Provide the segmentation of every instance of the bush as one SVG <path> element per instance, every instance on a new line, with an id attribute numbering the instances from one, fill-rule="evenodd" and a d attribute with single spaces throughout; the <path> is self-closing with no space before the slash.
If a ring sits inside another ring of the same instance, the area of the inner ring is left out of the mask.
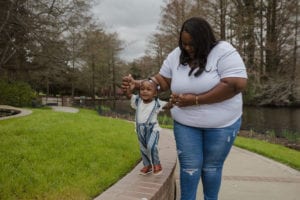
<path id="1" fill-rule="evenodd" d="M 31 106 L 32 102 L 32 101 L 35 97 L 35 93 L 31 88 L 29 84 L 22 82 L 7 83 L 6 81 L 0 80 L 0 104 L 15 106 L 21 107 L 26 106 Z"/>

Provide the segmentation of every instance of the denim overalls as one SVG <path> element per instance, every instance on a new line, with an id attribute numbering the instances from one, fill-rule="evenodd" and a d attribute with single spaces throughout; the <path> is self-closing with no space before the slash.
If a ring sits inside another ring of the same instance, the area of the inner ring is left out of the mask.
<path id="1" fill-rule="evenodd" d="M 157 99 L 155 99 L 155 104 L 146 122 L 144 123 L 138 123 L 138 111 L 140 108 L 140 104 L 142 100 L 138 95 L 135 102 L 136 104 L 136 130 L 138 137 L 141 153 L 144 166 L 155 165 L 161 164 L 160 163 L 157 146 L 158 146 L 159 135 L 159 131 L 154 129 L 155 124 L 156 126 L 156 121 L 155 123 L 151 123 L 153 115 L 155 115 L 155 111 L 160 107 L 159 103 Z"/>

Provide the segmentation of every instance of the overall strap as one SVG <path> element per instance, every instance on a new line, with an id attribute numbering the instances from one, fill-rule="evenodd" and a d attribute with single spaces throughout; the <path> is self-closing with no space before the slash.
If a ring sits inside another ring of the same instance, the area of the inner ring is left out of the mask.
<path id="1" fill-rule="evenodd" d="M 156 109 L 160 107 L 159 103 L 157 99 L 155 99 L 155 104 L 151 112 L 151 113 L 148 118 L 146 122 L 146 124 L 149 124 L 150 123 L 152 119 Z"/>
<path id="2" fill-rule="evenodd" d="M 136 108 L 135 121 L 137 125 L 138 123 L 138 115 L 139 105 L 142 99 L 141 99 L 139 95 L 137 95 L 135 101 Z"/>
<path id="3" fill-rule="evenodd" d="M 151 121 L 156 109 L 160 107 L 160 105 L 157 98 L 155 98 L 155 104 L 146 122 L 145 123 L 145 124 L 149 124 Z M 136 112 L 135 119 L 137 125 L 138 123 L 138 116 L 139 106 L 142 100 L 138 94 L 135 100 L 136 108 Z"/>

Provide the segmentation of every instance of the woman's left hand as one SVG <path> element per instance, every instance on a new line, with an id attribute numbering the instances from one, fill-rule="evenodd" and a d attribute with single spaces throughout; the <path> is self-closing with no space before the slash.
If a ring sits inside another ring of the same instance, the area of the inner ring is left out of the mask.
<path id="1" fill-rule="evenodd" d="M 170 97 L 170 102 L 174 105 L 179 107 L 183 107 L 195 105 L 195 101 L 196 95 L 194 94 L 178 94 L 172 93 Z"/>

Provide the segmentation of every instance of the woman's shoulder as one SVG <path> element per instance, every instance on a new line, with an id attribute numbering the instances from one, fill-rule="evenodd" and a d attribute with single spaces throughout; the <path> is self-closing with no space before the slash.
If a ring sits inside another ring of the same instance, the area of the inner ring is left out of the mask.
<path id="1" fill-rule="evenodd" d="M 162 68 L 159 73 L 166 77 L 170 78 L 171 76 L 169 69 L 175 69 L 173 68 L 179 65 L 179 59 L 181 51 L 179 47 L 177 47 L 171 51 L 168 55 L 166 59 L 165 59 L 163 63 Z M 166 70 L 167 69 L 169 70 Z"/>
<path id="2" fill-rule="evenodd" d="M 211 52 L 212 55 L 214 56 L 221 57 L 228 54 L 229 53 L 236 51 L 236 48 L 230 43 L 226 41 L 219 41 L 214 47 Z"/>
<path id="3" fill-rule="evenodd" d="M 220 51 L 230 51 L 235 50 L 235 47 L 230 43 L 226 41 L 219 41 L 215 47 L 213 48 Z"/>
<path id="4" fill-rule="evenodd" d="M 168 57 L 176 57 L 176 58 L 180 56 L 181 52 L 181 49 L 178 47 L 174 48 L 168 55 Z"/>

